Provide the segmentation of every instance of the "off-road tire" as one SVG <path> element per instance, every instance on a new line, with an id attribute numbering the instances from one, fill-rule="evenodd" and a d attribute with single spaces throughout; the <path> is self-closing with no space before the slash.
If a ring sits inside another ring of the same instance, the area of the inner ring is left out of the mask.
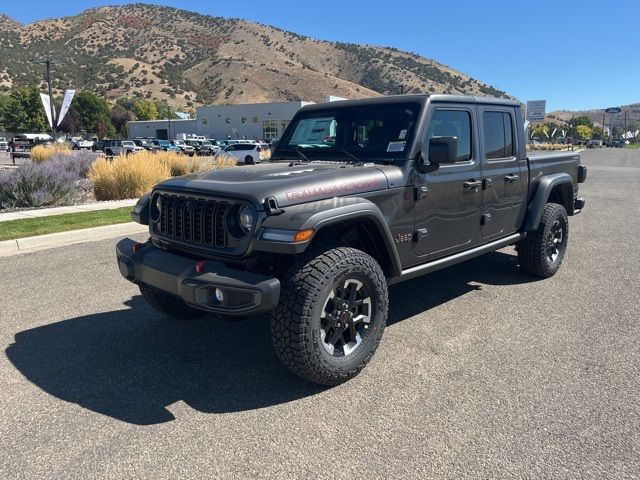
<path id="1" fill-rule="evenodd" d="M 568 218 L 566 210 L 562 205 L 554 203 L 548 203 L 545 207 L 538 228 L 534 231 L 529 233 L 526 238 L 518 242 L 516 246 L 520 268 L 525 272 L 544 278 L 548 278 L 554 275 L 559 269 L 563 261 L 566 251 L 568 239 Z M 553 233 L 554 225 L 559 221 L 559 225 L 562 230 L 562 241 L 556 259 L 552 260 L 549 255 L 549 243 Z"/>
<path id="2" fill-rule="evenodd" d="M 310 252 L 301 256 L 281 279 L 282 291 L 279 307 L 271 314 L 271 337 L 276 352 L 281 361 L 296 374 L 315 383 L 333 386 L 344 382 L 356 376 L 367 364 L 375 352 L 382 338 L 388 314 L 388 292 L 385 277 L 379 265 L 372 257 L 357 249 L 341 247 L 329 250 Z M 347 278 L 356 278 L 367 286 L 371 303 L 371 323 L 364 338 L 351 354 L 340 357 L 331 356 L 323 346 L 321 335 L 321 316 L 325 301 L 333 290 L 334 285 Z"/>
<path id="3" fill-rule="evenodd" d="M 139 285 L 141 294 L 148 304 L 157 311 L 167 316 L 180 320 L 194 320 L 202 317 L 208 314 L 208 312 L 188 306 L 182 299 L 173 296 L 155 288 L 144 284 Z"/>

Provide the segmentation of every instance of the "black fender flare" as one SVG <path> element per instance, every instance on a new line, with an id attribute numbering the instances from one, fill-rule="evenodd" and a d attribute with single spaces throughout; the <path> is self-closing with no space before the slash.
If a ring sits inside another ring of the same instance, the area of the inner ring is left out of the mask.
<path id="1" fill-rule="evenodd" d="M 533 197 L 528 206 L 523 229 L 525 231 L 532 231 L 536 230 L 542 217 L 543 211 L 548 200 L 551 192 L 556 186 L 563 184 L 569 184 L 573 190 L 573 183 L 572 178 L 568 173 L 562 172 L 545 175 L 538 181 Z"/>
<path id="2" fill-rule="evenodd" d="M 390 230 L 387 222 L 379 207 L 369 200 L 358 197 L 338 197 L 329 199 L 297 205 L 285 207 L 283 213 L 267 217 L 262 223 L 253 246 L 253 250 L 295 254 L 305 251 L 314 238 L 298 243 L 287 243 L 263 240 L 260 236 L 262 231 L 269 229 L 296 231 L 308 229 L 315 229 L 314 237 L 322 228 L 332 225 L 363 219 L 368 221 L 377 230 L 384 243 L 384 250 L 391 269 L 391 276 L 400 276 L 402 269 L 400 259 Z"/>

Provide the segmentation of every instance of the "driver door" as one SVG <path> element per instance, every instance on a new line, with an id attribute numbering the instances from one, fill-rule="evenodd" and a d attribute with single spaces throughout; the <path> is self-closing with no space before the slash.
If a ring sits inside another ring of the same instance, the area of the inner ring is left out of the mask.
<path id="1" fill-rule="evenodd" d="M 451 136 L 457 138 L 458 161 L 452 164 L 443 164 L 434 172 L 423 174 L 416 172 L 416 189 L 415 220 L 417 241 L 415 249 L 416 255 L 420 257 L 428 256 L 428 260 L 437 259 L 473 247 L 481 243 L 480 223 L 483 203 L 482 177 L 476 127 L 476 105 L 437 104 L 430 113 L 428 127 L 423 140 L 423 150 L 427 156 L 430 138 L 438 136 Z"/>

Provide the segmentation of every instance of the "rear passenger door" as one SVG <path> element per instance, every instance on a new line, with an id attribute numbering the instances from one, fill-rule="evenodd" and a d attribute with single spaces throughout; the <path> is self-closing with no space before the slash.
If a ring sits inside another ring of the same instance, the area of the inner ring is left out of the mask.
<path id="1" fill-rule="evenodd" d="M 520 162 L 518 158 L 515 111 L 514 107 L 487 106 L 479 106 L 479 113 L 482 147 L 483 207 L 481 222 L 481 233 L 484 238 L 506 236 L 516 231 L 526 185 L 526 176 L 522 174 Z"/>

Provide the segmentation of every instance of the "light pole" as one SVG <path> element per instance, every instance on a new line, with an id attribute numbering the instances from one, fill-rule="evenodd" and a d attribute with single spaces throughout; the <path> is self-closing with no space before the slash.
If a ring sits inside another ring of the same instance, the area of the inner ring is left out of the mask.
<path id="1" fill-rule="evenodd" d="M 56 121 L 55 112 L 52 94 L 51 75 L 50 76 L 51 65 L 58 65 L 63 63 L 61 61 L 48 59 L 42 60 L 34 60 L 33 63 L 38 64 L 44 64 L 46 67 L 46 78 L 50 103 L 51 124 L 52 136 L 55 141 L 56 127 Z"/>

